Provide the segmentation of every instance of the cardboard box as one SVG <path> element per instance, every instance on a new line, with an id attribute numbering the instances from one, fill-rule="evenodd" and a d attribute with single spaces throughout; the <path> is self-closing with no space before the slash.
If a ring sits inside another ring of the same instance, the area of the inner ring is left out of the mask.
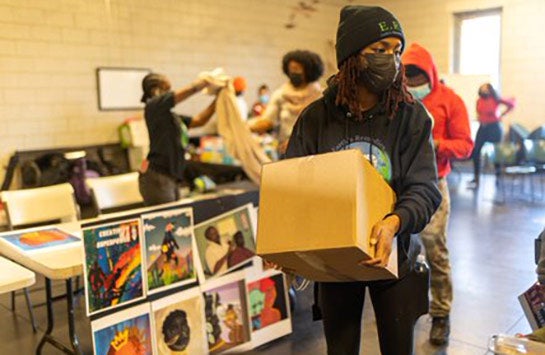
<path id="1" fill-rule="evenodd" d="M 384 268 L 359 266 L 358 262 L 372 258 L 375 251 L 368 245 L 372 227 L 393 209 L 395 204 L 395 193 L 358 149 L 290 159 L 264 165 L 262 170 L 257 238 L 257 254 L 264 258 L 308 279 L 316 281 L 365 281 L 397 278 L 397 243 L 394 241 L 388 267 Z"/>

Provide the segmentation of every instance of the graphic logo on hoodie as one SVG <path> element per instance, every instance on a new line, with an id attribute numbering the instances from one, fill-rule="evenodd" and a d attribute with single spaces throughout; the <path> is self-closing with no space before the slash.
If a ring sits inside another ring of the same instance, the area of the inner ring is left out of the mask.
<path id="1" fill-rule="evenodd" d="M 348 139 L 344 139 L 332 150 L 336 151 L 352 149 L 359 149 L 386 181 L 390 183 L 392 178 L 392 166 L 391 161 L 383 145 L 377 141 L 373 141 L 370 137 L 356 136 Z"/>

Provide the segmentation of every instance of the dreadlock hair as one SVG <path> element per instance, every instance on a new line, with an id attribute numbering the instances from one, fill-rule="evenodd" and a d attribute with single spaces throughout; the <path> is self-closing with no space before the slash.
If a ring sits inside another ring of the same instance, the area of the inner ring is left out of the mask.
<path id="1" fill-rule="evenodd" d="M 334 82 L 338 85 L 338 90 L 335 103 L 339 106 L 346 106 L 354 116 L 356 120 L 362 120 L 363 118 L 358 99 L 358 82 L 361 64 L 361 59 L 358 53 L 349 57 L 341 65 L 339 71 L 334 78 Z M 385 91 L 381 95 L 381 99 L 385 105 L 387 114 L 389 119 L 393 119 L 397 108 L 401 102 L 410 103 L 414 102 L 412 95 L 408 92 L 406 84 L 405 69 L 401 62 L 399 66 L 399 71 L 392 85 Z"/>

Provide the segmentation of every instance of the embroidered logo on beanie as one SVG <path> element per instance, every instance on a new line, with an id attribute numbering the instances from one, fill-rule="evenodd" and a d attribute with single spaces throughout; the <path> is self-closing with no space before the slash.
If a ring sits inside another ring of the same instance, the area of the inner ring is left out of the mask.
<path id="1" fill-rule="evenodd" d="M 391 13 L 383 8 L 375 6 L 360 6 L 350 5 L 343 8 L 340 13 L 340 19 L 337 32 L 336 54 L 338 68 L 349 57 L 362 49 L 368 45 L 387 37 L 396 37 L 400 39 L 403 47 L 405 40 L 403 30 L 397 18 Z"/>

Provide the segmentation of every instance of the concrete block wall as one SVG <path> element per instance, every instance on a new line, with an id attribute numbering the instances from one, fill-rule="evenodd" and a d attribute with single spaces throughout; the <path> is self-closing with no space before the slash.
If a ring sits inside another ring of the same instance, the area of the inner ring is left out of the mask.
<path id="1" fill-rule="evenodd" d="M 338 17 L 339 1 L 321 1 L 314 12 L 296 13 L 295 27 L 288 30 L 285 26 L 298 4 L 296 0 L 162 0 L 158 1 L 138 0 L 0 0 L 0 128 L 0 164 L 5 165 L 9 156 L 16 150 L 21 150 L 117 142 L 117 127 L 125 118 L 141 115 L 141 111 L 98 111 L 95 71 L 100 66 L 148 68 L 167 75 L 175 87 L 183 86 L 195 78 L 200 71 L 223 67 L 229 75 L 246 77 L 249 85 L 246 96 L 249 106 L 255 101 L 257 87 L 265 82 L 273 89 L 286 80 L 281 71 L 281 57 L 287 51 L 299 48 L 316 51 L 328 61 L 330 70 L 335 67 L 333 43 Z M 188 114 L 195 114 L 210 101 L 210 97 L 196 96 L 178 106 L 176 110 Z M 0 168 L 0 180 L 5 172 Z"/>
<path id="2" fill-rule="evenodd" d="M 228 74 L 245 76 L 250 84 L 245 98 L 250 106 L 256 97 L 255 92 L 260 83 L 268 83 L 273 89 L 285 81 L 280 66 L 281 57 L 287 51 L 298 48 L 311 49 L 321 54 L 327 65 L 326 77 L 335 71 L 334 40 L 340 6 L 348 3 L 377 4 L 388 8 L 400 18 L 406 32 L 408 42 L 417 41 L 428 47 L 434 55 L 441 72 L 449 72 L 451 68 L 454 26 L 453 13 L 498 7 L 503 7 L 502 38 L 502 93 L 517 98 L 518 106 L 510 118 L 531 128 L 545 124 L 545 105 L 542 105 L 541 84 L 544 79 L 545 42 L 539 29 L 545 15 L 545 0 L 379 0 L 373 1 L 319 0 L 315 12 L 294 11 L 300 2 L 296 0 L 94 0 L 0 0 L 0 131 L 0 165 L 5 165 L 8 157 L 16 150 L 117 142 L 116 128 L 124 118 L 140 115 L 140 111 L 98 111 L 95 72 L 99 66 L 132 67 L 145 67 L 168 75 L 175 87 L 188 84 L 200 71 L 222 66 Z M 178 111 L 189 114 L 197 113 L 211 98 L 199 96 L 177 106 Z M 294 13 L 296 27 L 289 29 L 284 27 Z M 0 168 L 0 180 L 4 172 Z"/>

